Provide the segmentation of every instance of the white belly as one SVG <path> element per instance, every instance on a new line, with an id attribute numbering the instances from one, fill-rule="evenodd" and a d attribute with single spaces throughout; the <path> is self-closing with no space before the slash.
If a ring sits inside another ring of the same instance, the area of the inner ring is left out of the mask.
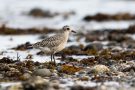
<path id="1" fill-rule="evenodd" d="M 49 54 L 53 52 L 52 51 L 50 48 L 46 47 L 42 47 L 42 49 L 40 46 L 40 50 L 44 52 L 45 54 Z"/>
<path id="2" fill-rule="evenodd" d="M 67 42 L 63 42 L 65 43 L 61 43 L 58 47 L 55 48 L 55 53 L 56 53 L 64 49 Z"/>
<path id="3" fill-rule="evenodd" d="M 44 52 L 46 54 L 53 54 L 58 52 L 64 49 L 66 44 L 66 41 L 65 43 L 61 43 L 59 46 L 50 48 L 48 47 L 40 47 L 40 50 Z"/>

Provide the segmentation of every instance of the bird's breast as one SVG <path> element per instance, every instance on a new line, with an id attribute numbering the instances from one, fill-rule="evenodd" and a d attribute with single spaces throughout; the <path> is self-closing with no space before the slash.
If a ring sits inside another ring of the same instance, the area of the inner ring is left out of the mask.
<path id="1" fill-rule="evenodd" d="M 52 51 L 49 47 L 40 47 L 40 50 L 44 52 L 45 54 L 49 54 L 53 52 Z"/>
<path id="2" fill-rule="evenodd" d="M 66 42 L 61 43 L 57 48 L 56 46 L 56 50 L 55 53 L 60 51 L 64 49 L 66 44 Z"/>

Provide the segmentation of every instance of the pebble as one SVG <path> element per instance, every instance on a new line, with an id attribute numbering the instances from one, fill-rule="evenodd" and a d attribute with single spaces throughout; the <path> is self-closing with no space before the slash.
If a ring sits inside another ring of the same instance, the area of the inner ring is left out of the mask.
<path id="1" fill-rule="evenodd" d="M 119 77 L 122 77 L 127 76 L 122 72 L 117 72 L 117 73 Z"/>
<path id="2" fill-rule="evenodd" d="M 103 65 L 95 65 L 92 69 L 91 71 L 94 73 L 98 74 L 101 73 L 105 73 L 110 71 L 110 70 L 107 66 Z"/>
<path id="3" fill-rule="evenodd" d="M 41 69 L 38 69 L 33 72 L 34 75 L 45 77 L 47 76 L 51 76 L 52 74 L 50 70 L 45 68 Z"/>
<path id="4" fill-rule="evenodd" d="M 23 76 L 25 79 L 28 79 L 32 76 L 28 73 L 24 73 Z"/>

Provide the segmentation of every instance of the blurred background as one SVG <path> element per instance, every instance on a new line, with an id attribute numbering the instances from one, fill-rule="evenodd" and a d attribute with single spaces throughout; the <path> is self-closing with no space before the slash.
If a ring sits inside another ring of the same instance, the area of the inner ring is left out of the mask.
<path id="1" fill-rule="evenodd" d="M 92 30 L 96 29 L 111 28 L 127 28 L 129 25 L 134 24 L 134 20 L 132 19 L 128 19 L 126 20 L 122 18 L 127 17 L 131 17 L 127 15 L 130 14 L 135 14 L 135 1 L 133 0 L 0 0 L 0 24 L 6 24 L 6 26 L 16 28 L 29 28 L 33 27 L 40 28 L 46 27 L 51 28 L 60 28 L 64 25 L 70 25 L 78 29 L 78 30 L 82 28 L 86 29 L 90 29 Z M 106 19 L 100 21 L 100 20 L 93 19 L 89 20 L 84 19 L 85 17 L 90 16 L 97 15 L 101 15 L 96 17 L 99 18 L 97 17 L 104 18 Z M 105 16 L 101 14 L 109 15 L 120 14 L 125 14 L 122 16 L 123 15 L 116 16 L 116 19 L 109 19 L 108 21 L 109 16 Z M 128 16 L 123 16 L 126 15 Z"/>

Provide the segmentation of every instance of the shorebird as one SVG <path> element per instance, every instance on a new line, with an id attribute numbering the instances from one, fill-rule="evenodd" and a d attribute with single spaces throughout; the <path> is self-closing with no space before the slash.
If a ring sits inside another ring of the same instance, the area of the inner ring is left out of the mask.
<path id="1" fill-rule="evenodd" d="M 60 31 L 61 32 L 59 32 L 54 35 L 44 39 L 45 40 L 43 40 L 32 45 L 33 48 L 39 49 L 45 53 L 46 54 L 50 54 L 51 56 L 51 63 L 53 59 L 55 64 L 56 64 L 55 59 L 55 53 L 56 53 L 64 49 L 66 44 L 67 44 L 67 43 L 69 36 L 70 32 L 72 32 L 77 33 L 75 31 L 71 29 L 68 25 L 64 26 Z"/>

